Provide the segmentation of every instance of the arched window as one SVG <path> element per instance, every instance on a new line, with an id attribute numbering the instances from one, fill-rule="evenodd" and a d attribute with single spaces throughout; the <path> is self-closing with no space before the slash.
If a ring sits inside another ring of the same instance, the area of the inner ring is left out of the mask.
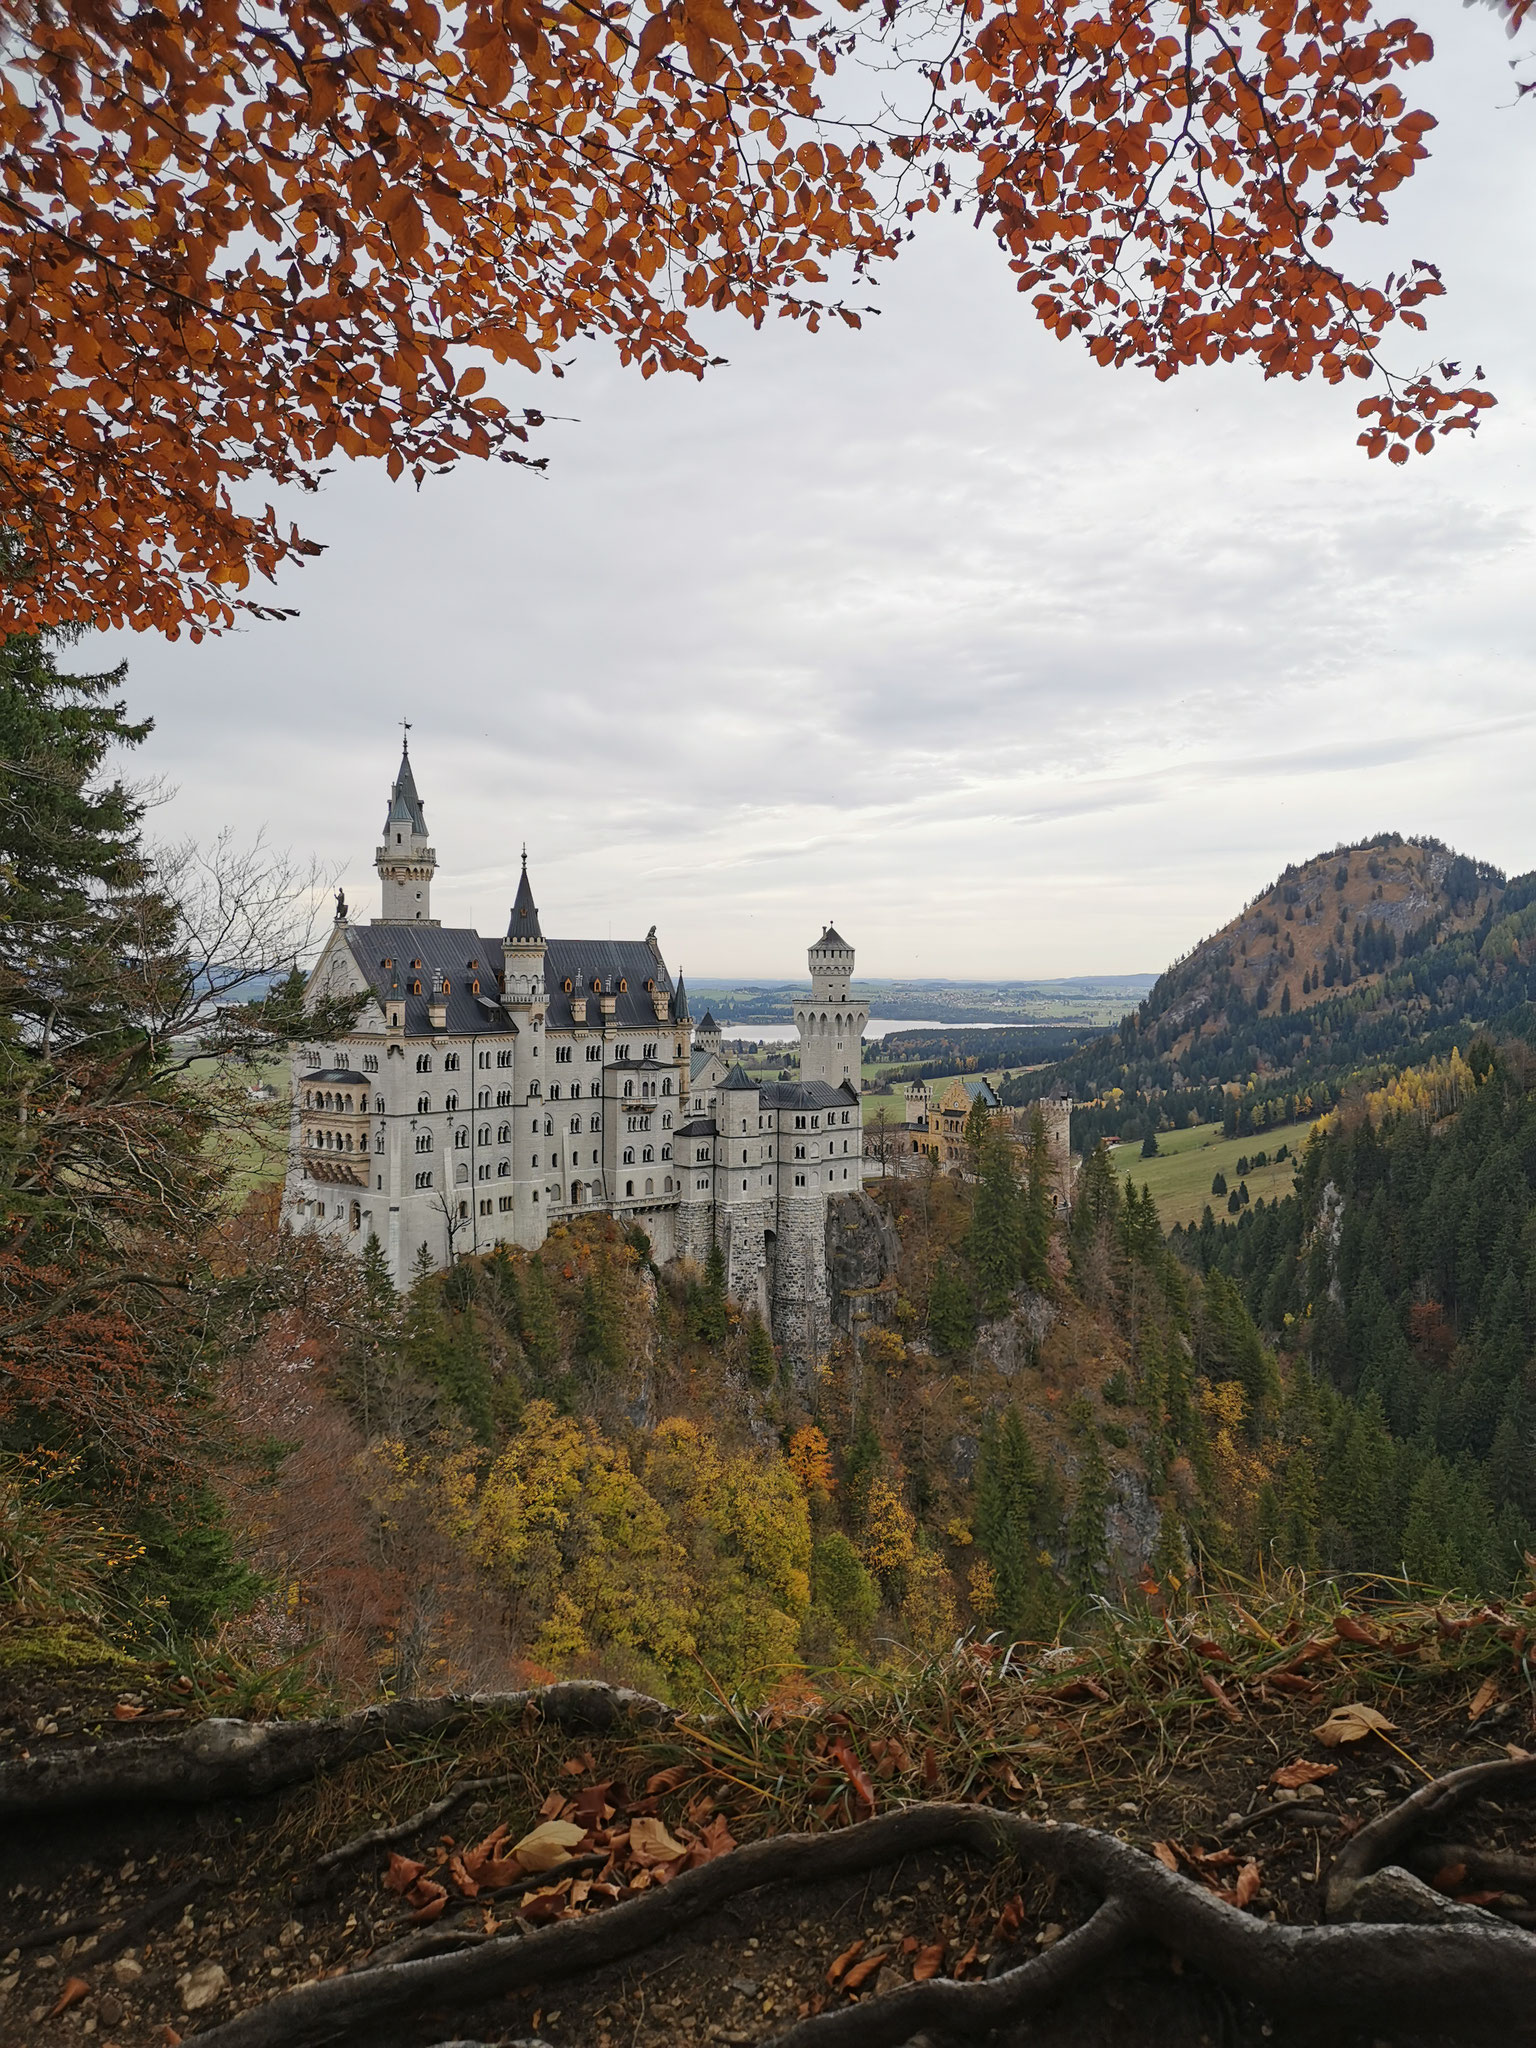
<path id="1" fill-rule="evenodd" d="M 670 1194 L 673 1192 L 673 1184 L 672 1177 L 669 1175 L 664 1178 L 663 1189 L 663 1193 Z"/>
<path id="2" fill-rule="evenodd" d="M 663 1097 L 670 1097 L 672 1093 L 672 1082 L 670 1076 L 662 1080 L 661 1087 L 661 1093 Z"/>
<path id="3" fill-rule="evenodd" d="M 512 1129 L 510 1123 L 504 1123 L 497 1128 L 497 1142 L 503 1144 L 510 1143 L 512 1138 Z"/>
<path id="4" fill-rule="evenodd" d="M 467 1127 L 458 1127 L 454 1134 L 454 1145 L 456 1149 L 467 1149 L 469 1142 L 469 1131 Z"/>
<path id="5" fill-rule="evenodd" d="M 672 1129 L 673 1120 L 670 1111 L 662 1114 L 662 1129 Z"/>
<path id="6" fill-rule="evenodd" d="M 456 1052 L 449 1052 L 444 1059 L 444 1065 L 445 1071 L 458 1071 L 460 1067 L 460 1055 Z"/>
<path id="7" fill-rule="evenodd" d="M 420 980 L 419 979 L 412 981 L 412 993 L 419 996 L 423 993 L 423 986 Z"/>
<path id="8" fill-rule="evenodd" d="M 623 1163 L 626 1165 L 633 1165 L 635 1158 L 634 1147 L 625 1147 L 623 1154 Z"/>
<path id="9" fill-rule="evenodd" d="M 498 1177 L 504 1178 L 511 1177 L 512 1171 L 511 1161 L 503 1159 L 499 1164 L 498 1169 Z"/>
<path id="10" fill-rule="evenodd" d="M 445 1098 L 445 1111 L 451 1113 L 457 1110 L 459 1103 L 457 1091 L 450 1091 Z"/>
<path id="11" fill-rule="evenodd" d="M 491 1126 L 482 1124 L 479 1128 L 478 1138 L 481 1144 L 488 1145 L 491 1141 Z"/>
<path id="12" fill-rule="evenodd" d="M 648 1177 L 645 1182 L 645 1194 L 650 1197 L 654 1191 L 654 1187 L 653 1180 Z"/>
<path id="13" fill-rule="evenodd" d="M 643 1148 L 642 1157 L 642 1163 L 652 1163 L 654 1158 L 654 1152 L 652 1146 L 647 1146 Z"/>
<path id="14" fill-rule="evenodd" d="M 624 1084 L 623 1093 L 626 1098 L 633 1097 L 633 1081 L 627 1078 Z"/>
<path id="15" fill-rule="evenodd" d="M 431 1109 L 430 1097 L 424 1093 L 418 1096 L 417 1110 L 419 1114 L 429 1114 Z"/>
<path id="16" fill-rule="evenodd" d="M 455 1183 L 460 1184 L 467 1183 L 469 1179 L 469 1168 L 467 1163 L 459 1162 L 455 1168 Z"/>
<path id="17" fill-rule="evenodd" d="M 415 1140 L 415 1149 L 417 1153 L 429 1153 L 432 1149 L 432 1137 L 430 1133 L 419 1133 Z"/>
<path id="18" fill-rule="evenodd" d="M 375 1112 L 380 1115 L 384 1114 L 386 1108 L 384 1096 L 377 1096 L 375 1099 Z"/>
<path id="19" fill-rule="evenodd" d="M 627 1180 L 625 1186 L 626 1198 L 632 1198 L 634 1194 L 634 1184 L 633 1180 Z"/>
<path id="20" fill-rule="evenodd" d="M 579 1133 L 582 1128 L 582 1120 L 580 1116 L 573 1116 L 570 1120 L 570 1129 L 572 1133 Z"/>
<path id="21" fill-rule="evenodd" d="M 430 1072 L 432 1068 L 432 1060 L 430 1054 L 424 1052 L 417 1055 L 416 1070 L 420 1073 Z"/>

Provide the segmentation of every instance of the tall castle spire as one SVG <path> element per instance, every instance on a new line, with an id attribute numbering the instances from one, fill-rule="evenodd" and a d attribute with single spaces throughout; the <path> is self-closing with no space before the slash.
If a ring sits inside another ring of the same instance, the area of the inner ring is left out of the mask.
<path id="1" fill-rule="evenodd" d="M 430 886 L 437 865 L 409 756 L 407 722 L 399 769 L 391 791 L 381 846 L 376 850 L 375 863 L 382 884 L 382 915 L 378 922 L 438 923 L 430 914 Z"/>

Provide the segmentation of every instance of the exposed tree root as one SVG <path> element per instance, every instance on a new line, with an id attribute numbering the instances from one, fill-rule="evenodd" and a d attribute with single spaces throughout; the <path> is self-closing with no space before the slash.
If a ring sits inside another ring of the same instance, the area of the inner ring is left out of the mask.
<path id="1" fill-rule="evenodd" d="M 1536 1858 L 1465 1842 L 1433 1842 L 1414 1849 L 1404 1858 L 1413 1872 L 1433 1882 L 1451 1872 L 1458 1873 L 1452 1881 L 1459 1888 L 1497 1888 L 1536 1898 Z"/>
<path id="2" fill-rule="evenodd" d="M 646 1695 L 594 1682 L 572 1681 L 526 1692 L 396 1701 L 332 1721 L 261 1723 L 213 1719 L 173 1736 L 135 1737 L 80 1747 L 61 1747 L 0 1767 L 0 1822 L 107 1804 L 146 1801 L 198 1804 L 222 1798 L 260 1795 L 311 1776 L 320 1770 L 405 1740 L 454 1730 L 477 1718 L 510 1718 L 530 1712 L 571 1732 L 602 1733 L 625 1721 L 667 1723 L 673 1711 Z"/>
<path id="3" fill-rule="evenodd" d="M 514 1781 L 504 1775 L 464 1780 L 448 1794 L 401 1821 L 366 1832 L 317 1858 L 310 1876 L 295 1895 L 297 1903 L 308 1903 L 320 1897 L 335 1874 L 374 1849 L 392 1847 L 439 1821 L 468 1798 L 503 1787 Z"/>
<path id="4" fill-rule="evenodd" d="M 992 1858 L 1013 1855 L 1029 1868 L 1080 1882 L 1104 1901 L 1086 1924 L 1045 1952 L 989 1980 L 965 1984 L 936 1979 L 799 2023 L 777 2037 L 774 2048 L 893 2048 L 925 2029 L 971 2036 L 1029 2015 L 1137 1937 L 1155 1940 L 1216 1980 L 1267 2007 L 1359 2014 L 1378 2026 L 1404 2020 L 1504 2027 L 1527 2039 L 1536 1995 L 1536 1939 L 1485 1914 L 1466 1911 L 1435 1925 L 1359 1924 L 1299 1928 L 1258 1921 L 1119 1839 L 1086 1827 L 1045 1823 L 987 1809 L 934 1803 L 913 1806 L 828 1835 L 771 1837 L 744 1847 L 602 1914 L 577 1917 L 522 1935 L 305 1984 L 196 2037 L 204 2048 L 315 2048 L 422 2006 L 470 2006 L 535 1983 L 548 1984 L 606 1966 L 678 1932 L 733 1898 L 767 1885 L 842 1877 L 924 1851 L 954 1847 Z M 1454 1790 L 1440 1802 L 1420 1794 L 1372 1828 L 1384 1854 L 1457 1798 L 1512 1777 L 1505 1765 L 1440 1781 Z M 1354 1853 L 1343 1901 L 1365 1885 L 1368 1862 Z"/>
<path id="5" fill-rule="evenodd" d="M 1536 1756 L 1521 1755 L 1468 1766 L 1433 1780 L 1362 1828 L 1340 1851 L 1334 1860 L 1327 1885 L 1326 1908 L 1330 1920 L 1344 1918 L 1353 1889 L 1371 1874 L 1391 1862 L 1409 1840 L 1469 1798 L 1509 1786 L 1536 1790 Z"/>

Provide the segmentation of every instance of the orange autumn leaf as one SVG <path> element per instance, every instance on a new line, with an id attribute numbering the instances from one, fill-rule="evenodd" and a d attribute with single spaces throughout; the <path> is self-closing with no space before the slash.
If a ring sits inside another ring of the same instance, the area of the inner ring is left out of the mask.
<path id="1" fill-rule="evenodd" d="M 434 1880 L 424 1878 L 418 1880 L 406 1895 L 407 1901 L 414 1909 L 410 1916 L 413 1924 L 425 1924 L 435 1920 L 442 1914 L 448 1901 L 447 1888 Z"/>
<path id="2" fill-rule="evenodd" d="M 913 1981 L 928 1981 L 941 1973 L 946 1952 L 946 1944 L 940 1942 L 920 1949 L 916 1956 L 912 1968 Z"/>
<path id="3" fill-rule="evenodd" d="M 383 1882 L 386 1888 L 398 1894 L 406 1893 L 421 1876 L 426 1866 L 423 1862 L 407 1858 L 391 1850 Z"/>
<path id="4" fill-rule="evenodd" d="M 1339 1767 L 1335 1764 L 1318 1763 L 1303 1759 L 1299 1759 L 1278 1769 L 1271 1776 L 1270 1783 L 1280 1789 L 1298 1789 L 1303 1786 L 1320 1781 L 1336 1773 Z"/>
<path id="5" fill-rule="evenodd" d="M 1179 1868 L 1179 1860 L 1172 1846 L 1167 1841 L 1155 1841 L 1152 1846 L 1152 1853 L 1156 1860 L 1168 1870 L 1176 1873 Z"/>
<path id="6" fill-rule="evenodd" d="M 855 1994 L 875 1975 L 883 1964 L 890 1959 L 893 1951 L 888 1947 L 873 1951 L 854 1964 L 842 1977 L 842 1990 Z"/>
<path id="7" fill-rule="evenodd" d="M 862 1953 L 865 1945 L 863 1939 L 854 1942 L 830 1963 L 825 1975 L 825 1981 L 830 1986 L 836 1986 L 845 1972 L 857 1959 Z"/>
<path id="8" fill-rule="evenodd" d="M 91 1987 L 88 1981 L 78 1976 L 70 1976 L 62 1987 L 58 1998 L 48 2013 L 50 2019 L 56 2018 L 90 1995 Z"/>

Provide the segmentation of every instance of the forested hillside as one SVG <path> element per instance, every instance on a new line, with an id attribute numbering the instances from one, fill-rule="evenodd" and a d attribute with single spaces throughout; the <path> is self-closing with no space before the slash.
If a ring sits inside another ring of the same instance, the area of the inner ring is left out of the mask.
<path id="1" fill-rule="evenodd" d="M 1225 1120 L 1232 1133 L 1258 1132 L 1326 1110 L 1351 1080 L 1378 1078 L 1411 1061 L 1445 1055 L 1484 1029 L 1498 1036 L 1529 1037 L 1536 991 L 1536 874 L 1513 878 L 1431 841 L 1386 835 L 1289 868 L 1232 922 L 1163 974 L 1143 1004 L 1113 1032 L 1060 1064 L 1053 1075 L 1084 1107 L 1074 1115 L 1074 1141 L 1084 1148 L 1102 1134 L 1133 1138 L 1183 1123 Z M 1033 1091 L 1033 1080 L 1011 1084 L 1010 1101 Z"/>
<path id="2" fill-rule="evenodd" d="M 1495 1555 L 1506 1568 L 1534 1510 L 1532 1343 L 1536 1325 L 1536 1067 L 1520 1045 L 1498 1053 L 1484 1040 L 1468 1053 L 1407 1072 L 1337 1111 L 1302 1153 L 1294 1196 L 1173 1236 L 1197 1271 L 1231 1277 L 1257 1320 L 1301 1367 L 1349 1404 L 1348 1427 L 1335 1421 L 1327 1435 L 1321 1502 L 1354 1500 L 1360 1511 L 1339 1563 L 1378 1568 L 1405 1557 L 1415 1575 L 1431 1581 L 1479 1575 Z"/>

